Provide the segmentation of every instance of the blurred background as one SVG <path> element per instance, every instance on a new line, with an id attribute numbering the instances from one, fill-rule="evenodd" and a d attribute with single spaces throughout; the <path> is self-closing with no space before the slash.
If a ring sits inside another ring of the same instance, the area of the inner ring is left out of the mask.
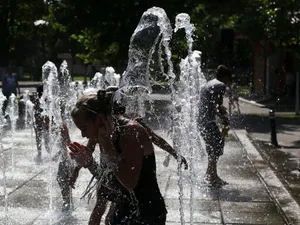
<path id="1" fill-rule="evenodd" d="M 9 64 L 20 81 L 41 81 L 41 66 L 48 60 L 60 65 L 62 60 L 66 60 L 73 80 L 89 80 L 94 76 L 93 66 L 99 71 L 108 66 L 113 66 L 117 73 L 121 74 L 126 69 L 129 42 L 130 38 L 144 11 L 153 6 L 163 7 L 174 26 L 176 15 L 180 13 L 188 13 L 196 29 L 194 33 L 194 49 L 202 51 L 202 70 L 209 79 L 212 75 L 217 65 L 221 63 L 233 68 L 234 78 L 240 95 L 248 95 L 253 93 L 280 97 L 285 96 L 294 97 L 295 93 L 296 73 L 300 71 L 299 43 L 300 35 L 300 1 L 290 0 L 283 1 L 279 0 L 196 0 L 112 0 L 108 1 L 88 0 L 4 0 L 0 2 L 0 75 L 5 74 Z M 177 32 L 172 39 L 171 47 L 175 69 L 180 59 L 186 57 L 187 49 L 184 32 Z M 162 83 L 167 82 L 164 75 L 157 74 L 156 80 Z"/>

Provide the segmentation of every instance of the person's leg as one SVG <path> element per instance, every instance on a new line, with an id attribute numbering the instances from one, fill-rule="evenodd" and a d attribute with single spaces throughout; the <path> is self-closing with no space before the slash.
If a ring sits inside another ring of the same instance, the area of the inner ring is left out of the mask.
<path id="1" fill-rule="evenodd" d="M 3 94 L 6 98 L 6 99 L 3 103 L 2 109 L 3 115 L 5 115 L 7 106 L 8 106 L 9 98 L 11 94 L 12 93 L 3 93 Z"/>
<path id="2" fill-rule="evenodd" d="M 36 125 L 34 125 L 34 128 L 36 140 L 37 151 L 37 155 L 35 159 L 38 163 L 39 162 L 41 161 L 41 157 L 42 143 L 42 133 L 40 128 Z"/>
<path id="3" fill-rule="evenodd" d="M 5 115 L 5 112 L 8 104 L 8 100 L 5 100 L 3 103 L 2 110 L 2 114 Z"/>
<path id="4" fill-rule="evenodd" d="M 62 211 L 69 211 L 71 207 L 71 188 L 69 184 L 70 182 L 70 169 L 67 161 L 62 161 L 59 163 L 57 177 L 57 181 L 61 189 L 61 191 L 63 203 Z"/>
<path id="5" fill-rule="evenodd" d="M 113 214 L 115 209 L 115 204 L 112 202 L 111 202 L 108 213 L 107 214 L 105 218 L 105 225 L 110 225 L 109 222 L 110 218 Z"/>
<path id="6" fill-rule="evenodd" d="M 212 149 L 210 145 L 206 145 L 206 148 L 208 155 L 207 169 L 205 174 L 204 179 L 207 184 L 213 184 L 217 178 L 217 160 L 212 154 Z M 209 149 L 211 150 L 208 150 Z"/>
<path id="7" fill-rule="evenodd" d="M 48 153 L 50 153 L 50 145 L 49 141 L 50 137 L 49 134 L 49 130 L 43 129 L 43 136 L 45 148 Z"/>
<path id="8" fill-rule="evenodd" d="M 105 212 L 107 204 L 107 200 L 98 196 L 97 195 L 97 199 L 96 204 L 94 208 L 90 217 L 88 225 L 100 225 L 101 219 L 103 215 Z"/>
<path id="9" fill-rule="evenodd" d="M 228 184 L 226 182 L 221 179 L 218 175 L 217 170 L 217 164 L 219 157 L 223 154 L 224 144 L 224 139 L 221 134 L 217 125 L 215 124 L 211 124 L 211 126 L 206 131 L 204 135 L 204 139 L 206 144 L 206 149 L 208 156 L 208 161 L 206 173 L 204 179 L 207 184 L 215 186 Z"/>

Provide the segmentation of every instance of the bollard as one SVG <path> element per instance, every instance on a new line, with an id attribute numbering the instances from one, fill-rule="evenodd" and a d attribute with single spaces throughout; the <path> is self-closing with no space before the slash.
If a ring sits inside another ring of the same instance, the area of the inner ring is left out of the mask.
<path id="1" fill-rule="evenodd" d="M 296 74 L 296 98 L 295 109 L 296 115 L 299 115 L 300 113 L 300 76 L 298 71 Z"/>
<path id="2" fill-rule="evenodd" d="M 271 130 L 271 144 L 275 146 L 278 146 L 277 138 L 276 125 L 275 110 L 271 109 L 270 108 L 269 114 L 269 118 Z"/>

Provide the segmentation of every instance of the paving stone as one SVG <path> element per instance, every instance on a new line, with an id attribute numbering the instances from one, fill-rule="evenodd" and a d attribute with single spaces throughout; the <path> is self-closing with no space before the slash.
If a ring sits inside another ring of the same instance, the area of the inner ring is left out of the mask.
<path id="1" fill-rule="evenodd" d="M 220 211 L 220 206 L 219 201 L 214 201 L 200 200 L 194 199 L 191 203 L 190 199 L 184 199 L 183 202 L 182 207 L 186 209 L 187 208 L 191 207 L 194 209 L 192 210 L 201 211 Z M 178 209 L 180 208 L 180 204 L 179 199 L 165 199 L 166 204 L 168 209 Z M 191 204 L 192 202 L 192 206 Z"/>
<path id="2" fill-rule="evenodd" d="M 219 211 L 195 211 L 192 216 L 193 220 L 193 222 L 200 223 L 211 223 L 215 224 L 216 223 L 221 223 L 221 212 Z M 167 219 L 168 222 L 176 222 L 181 221 L 181 215 L 179 210 L 168 210 Z M 184 214 L 184 218 L 183 216 L 185 222 L 190 222 L 190 211 L 187 209 L 186 208 L 183 212 Z"/>
<path id="3" fill-rule="evenodd" d="M 180 178 L 177 169 L 177 162 L 172 158 L 168 167 L 163 166 L 163 162 L 167 154 L 156 148 L 157 170 L 158 183 L 165 200 L 168 211 L 167 220 L 167 225 L 179 225 L 181 218 L 180 210 L 183 210 L 185 223 L 190 223 L 191 208 L 193 212 L 192 217 L 193 224 L 200 225 L 229 223 L 244 224 L 262 224 L 268 222 L 263 217 L 269 218 L 269 212 L 274 216 L 268 220 L 273 222 L 273 218 L 280 222 L 284 221 L 272 205 L 272 201 L 245 154 L 234 140 L 230 139 L 226 144 L 224 154 L 220 159 L 219 169 L 221 177 L 230 183 L 222 188 L 212 188 L 203 183 L 203 177 L 206 170 L 207 160 L 202 151 L 194 157 L 186 157 L 189 162 L 193 160 L 194 171 L 188 170 L 183 170 Z M 15 164 L 14 173 L 11 166 L 11 154 L 7 152 L 6 157 L 8 161 L 6 169 L 8 178 L 7 189 L 12 192 L 8 199 L 8 216 L 12 225 L 23 224 L 48 224 L 51 217 L 55 225 L 87 224 L 96 199 L 92 198 L 89 205 L 86 199 L 81 199 L 83 193 L 90 180 L 91 176 L 88 170 L 82 169 L 73 192 L 74 211 L 69 215 L 61 213 L 62 198 L 56 179 L 57 163 L 50 161 L 50 155 L 43 151 L 44 162 L 38 166 L 33 160 L 36 153 L 34 144 L 34 140 L 29 141 L 30 137 L 23 131 L 17 131 L 16 141 L 21 143 L 15 143 Z M 4 196 L 0 196 L 0 225 L 5 220 L 4 209 Z M 3 174 L 0 173 L 0 195 L 3 190 Z M 182 189 L 183 205 L 179 204 L 180 189 Z M 72 136 L 80 140 L 78 132 Z M 50 191 L 51 193 L 52 204 L 50 208 Z M 182 181 L 182 188 L 177 184 Z M 24 138 L 29 140 L 23 142 Z"/>
<path id="4" fill-rule="evenodd" d="M 277 212 L 278 210 L 273 202 L 232 202 L 220 201 L 222 212 L 249 212 L 266 213 L 270 213 Z"/>
<path id="5" fill-rule="evenodd" d="M 285 224 L 284 220 L 283 219 L 279 214 L 275 212 L 271 213 L 266 212 L 264 213 L 244 212 L 228 212 L 228 211 L 223 213 L 224 222 L 227 224 L 233 223 L 232 224 L 238 223 L 243 224 L 271 224 L 269 225 L 278 224 Z"/>
<path id="6" fill-rule="evenodd" d="M 224 201 L 243 202 L 257 201 L 261 201 L 265 202 L 266 201 L 270 201 L 270 198 L 265 188 L 261 185 L 258 186 L 254 185 L 246 185 L 248 186 L 240 185 L 231 185 L 229 184 L 220 189 L 220 200 Z"/>

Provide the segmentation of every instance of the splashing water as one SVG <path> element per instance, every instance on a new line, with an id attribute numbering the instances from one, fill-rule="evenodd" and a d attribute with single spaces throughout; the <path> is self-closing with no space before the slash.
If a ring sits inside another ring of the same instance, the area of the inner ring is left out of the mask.
<path id="1" fill-rule="evenodd" d="M 59 115 L 56 110 L 54 98 L 59 96 L 60 92 L 58 86 L 59 88 L 58 76 L 57 69 L 53 62 L 48 61 L 43 65 L 42 69 L 43 87 L 43 93 L 40 100 L 41 106 L 44 109 L 43 114 L 46 115 L 53 116 L 55 121 L 58 117 L 59 119 Z"/>
<path id="2" fill-rule="evenodd" d="M 42 131 L 45 132 L 49 132 L 49 143 L 52 143 L 49 147 L 50 160 L 56 157 L 57 153 L 52 157 L 53 150 L 60 144 L 60 126 L 61 126 L 64 114 L 64 108 L 68 99 L 70 91 L 69 85 L 71 81 L 69 73 L 67 69 L 67 64 L 65 61 L 61 64 L 59 74 L 58 74 L 56 66 L 52 62 L 48 61 L 43 65 L 42 70 L 43 83 L 43 93 L 40 100 L 41 106 L 43 110 L 42 115 L 48 118 L 48 131 Z M 53 175 L 55 168 L 54 163 L 50 161 L 48 170 L 49 176 L 48 180 L 49 200 L 49 213 L 51 214 L 53 211 Z M 49 223 L 52 224 L 54 220 L 50 214 L 49 219 Z"/>
<path id="3" fill-rule="evenodd" d="M 28 125 L 28 119 L 29 121 L 28 116 L 28 110 L 27 103 L 29 99 L 29 90 L 25 90 L 23 98 L 25 106 L 25 119 L 24 117 L 25 123 L 25 129 L 27 129 Z"/>
<path id="4" fill-rule="evenodd" d="M 15 169 L 15 163 L 14 146 L 14 137 L 16 129 L 16 124 L 18 112 L 18 107 L 17 100 L 15 94 L 11 94 L 9 98 L 8 108 L 9 114 L 9 121 L 11 128 L 11 147 L 10 145 L 11 153 L 11 169 L 13 173 Z"/>
<path id="5" fill-rule="evenodd" d="M 90 85 L 92 88 L 96 88 L 103 89 L 105 88 L 105 82 L 103 74 L 99 73 L 101 72 L 96 72 L 93 78 L 90 83 Z"/>
<path id="6" fill-rule="evenodd" d="M 3 192 L 5 205 L 4 206 L 4 216 L 5 214 L 4 223 L 7 224 L 8 222 L 8 198 L 7 187 L 6 168 L 6 159 L 2 141 L 4 125 L 5 123 L 5 119 L 2 113 L 0 115 L 0 154 L 3 164 L 2 162 L 3 168 L 3 183 L 4 181 Z M 6 99 L 1 90 L 0 95 L 0 108 L 2 109 L 3 104 Z"/>
<path id="7" fill-rule="evenodd" d="M 75 90 L 73 85 L 72 84 L 72 79 L 68 69 L 68 65 L 66 61 L 64 60 L 60 66 L 59 73 L 58 72 L 59 93 L 59 97 L 57 102 L 57 106 L 60 110 L 60 115 L 58 118 L 62 119 L 62 121 L 67 123 L 68 127 L 70 127 L 72 123 L 71 120 L 70 112 L 72 107 L 76 104 L 77 98 L 76 90 Z"/>
<path id="8" fill-rule="evenodd" d="M 129 114 L 133 114 L 144 117 L 145 115 L 145 100 L 149 99 L 149 95 L 152 91 L 150 80 L 150 73 L 149 66 L 154 52 L 157 45 L 164 45 L 166 53 L 169 55 L 168 43 L 172 35 L 172 29 L 168 18 L 163 8 L 153 7 L 144 12 L 138 25 L 131 38 L 128 55 L 129 57 L 128 64 L 120 83 L 120 87 L 124 93 L 125 105 L 130 107 L 126 108 L 126 112 Z"/>
<path id="9" fill-rule="evenodd" d="M 191 183 L 190 200 L 190 224 L 193 224 L 193 216 L 194 210 L 193 205 L 195 180 L 194 173 L 195 170 L 194 165 L 194 157 L 198 154 L 194 151 L 201 147 L 199 139 L 200 136 L 197 127 L 197 122 L 198 112 L 197 107 L 199 103 L 199 92 L 202 86 L 205 82 L 205 79 L 200 67 L 201 65 L 201 51 L 192 51 L 193 40 L 192 36 L 195 29 L 194 25 L 190 23 L 190 19 L 189 15 L 185 13 L 181 13 L 176 16 L 175 33 L 180 29 L 185 30 L 188 47 L 188 56 L 184 59 L 181 60 L 180 67 L 180 79 L 178 84 L 177 91 L 173 93 L 174 97 L 173 96 L 175 106 L 174 115 L 175 120 L 174 123 L 173 139 L 175 143 L 176 150 L 189 158 L 190 158 L 190 179 Z M 183 179 L 181 171 L 179 169 L 179 181 L 178 181 L 180 192 L 181 223 L 184 224 L 183 201 Z"/>
<path id="10" fill-rule="evenodd" d="M 2 109 L 4 102 L 6 99 L 6 98 L 3 94 L 1 90 L 0 95 L 0 105 L 1 109 Z M 5 121 L 5 119 L 2 113 L 0 115 L 0 128 L 2 129 L 4 125 Z M 1 145 L 1 141 L 0 143 Z"/>
<path id="11" fill-rule="evenodd" d="M 193 40 L 192 36 L 194 31 L 195 31 L 195 27 L 194 25 L 190 23 L 190 17 L 188 14 L 184 13 L 181 13 L 176 16 L 175 21 L 176 21 L 175 26 L 174 32 L 176 32 L 180 29 L 185 29 L 186 36 L 188 47 L 188 55 L 191 56 L 192 52 L 192 46 L 194 41 Z"/>
<path id="12" fill-rule="evenodd" d="M 174 83 L 175 76 L 173 70 L 173 64 L 171 60 L 171 52 L 169 48 L 169 43 L 172 37 L 172 28 L 169 20 L 164 10 L 157 7 L 153 7 L 144 13 L 131 38 L 128 55 L 129 56 L 128 65 L 120 82 L 120 75 L 116 74 L 113 67 L 106 67 L 106 74 L 96 73 L 91 83 L 90 89 L 84 89 L 82 82 L 72 82 L 65 60 L 61 65 L 58 73 L 56 66 L 50 61 L 46 62 L 43 67 L 43 82 L 44 92 L 40 101 L 45 115 L 52 119 L 54 123 L 59 124 L 67 118 L 71 107 L 73 107 L 77 100 L 81 95 L 93 92 L 97 89 L 106 88 L 108 85 L 119 86 L 123 94 L 116 99 L 124 99 L 126 106 L 131 106 L 125 110 L 129 113 L 134 113 L 144 117 L 146 112 L 145 101 L 149 100 L 149 95 L 152 91 L 151 85 L 154 81 L 151 75 L 151 60 L 158 60 L 160 69 L 164 74 L 164 69 L 162 61 L 164 56 L 168 65 L 168 70 L 166 76 L 172 91 L 172 111 L 174 119 L 177 125 L 173 131 L 173 140 L 178 151 L 190 159 L 190 173 L 192 188 L 194 179 L 193 156 L 197 155 L 195 151 L 200 146 L 198 142 L 199 137 L 196 125 L 198 98 L 199 91 L 205 80 L 200 68 L 201 60 L 201 52 L 192 50 L 194 25 L 190 24 L 190 17 L 186 14 L 179 14 L 176 18 L 176 23 L 175 32 L 179 29 L 185 29 L 187 41 L 189 48 L 187 57 L 181 61 L 180 68 L 180 80 L 178 84 L 178 93 L 175 92 Z M 53 211 L 53 185 L 52 180 L 54 163 L 49 162 L 49 176 L 47 180 L 49 187 L 49 211 Z M 183 194 L 184 184 L 182 178 L 181 170 L 179 168 L 180 208 L 181 224 L 184 224 L 183 203 Z M 58 140 L 58 135 L 52 132 L 53 127 L 50 122 L 49 130 L 53 135 L 49 138 L 53 148 Z M 193 209 L 192 205 L 193 193 L 193 189 L 191 189 L 190 198 L 190 222 L 193 223 Z M 28 110 L 33 106 L 28 103 Z M 50 224 L 53 222 L 50 214 Z M 133 201 L 136 197 L 132 195 Z M 63 112 L 61 106 L 65 108 Z M 108 170 L 104 173 L 112 172 Z"/>

